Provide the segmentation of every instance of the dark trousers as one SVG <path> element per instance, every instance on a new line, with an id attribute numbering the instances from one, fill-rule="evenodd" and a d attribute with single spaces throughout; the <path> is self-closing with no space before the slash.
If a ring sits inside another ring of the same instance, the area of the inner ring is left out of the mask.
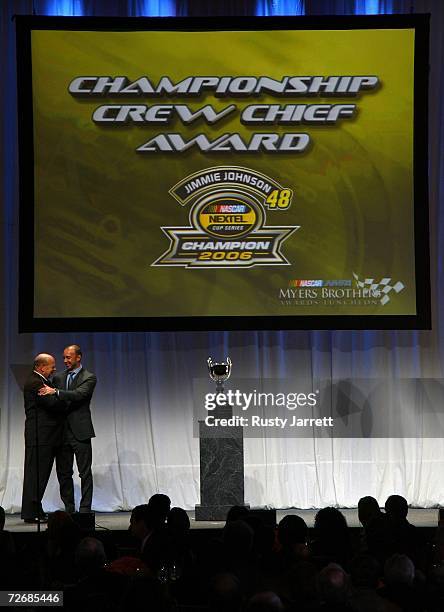
<path id="1" fill-rule="evenodd" d="M 58 448 L 50 445 L 29 446 L 25 445 L 24 475 L 21 516 L 22 519 L 31 519 L 43 514 L 42 504 L 42 500 L 51 472 Z M 38 457 L 38 479 L 39 481 L 37 485 L 37 455 Z"/>
<path id="2" fill-rule="evenodd" d="M 90 512 L 91 508 L 93 492 L 93 483 L 91 467 L 92 463 L 92 448 L 90 439 L 81 441 L 77 440 L 68 424 L 65 428 L 63 444 L 58 451 L 56 458 L 56 467 L 57 475 L 60 487 L 60 494 L 65 506 L 65 510 L 72 514 L 75 510 L 74 490 L 73 477 L 73 465 L 75 456 L 77 466 L 81 482 L 81 491 L 80 512 Z"/>

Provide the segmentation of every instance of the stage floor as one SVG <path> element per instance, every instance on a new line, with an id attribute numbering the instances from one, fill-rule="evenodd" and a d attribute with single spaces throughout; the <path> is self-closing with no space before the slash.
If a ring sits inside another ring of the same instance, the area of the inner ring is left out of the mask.
<path id="1" fill-rule="evenodd" d="M 117 531 L 127 530 L 129 526 L 130 516 L 131 512 L 120 512 L 102 513 L 96 512 L 96 528 Z M 408 520 L 413 524 L 419 527 L 435 527 L 438 523 L 438 509 L 409 509 Z M 37 530 L 37 525 L 25 524 L 20 518 L 19 514 L 13 515 L 6 515 L 6 520 L 5 529 L 14 532 L 33 532 Z M 292 514 L 296 514 L 304 518 L 308 526 L 312 528 L 317 509 L 299 509 L 293 508 L 291 509 L 277 510 L 277 521 L 279 522 L 285 515 Z M 196 521 L 194 518 L 194 511 L 188 511 L 191 524 L 191 529 L 220 529 L 225 525 L 224 521 Z M 345 516 L 349 527 L 361 527 L 358 518 L 357 509 L 340 509 Z M 42 525 L 42 529 L 46 529 L 46 525 Z"/>

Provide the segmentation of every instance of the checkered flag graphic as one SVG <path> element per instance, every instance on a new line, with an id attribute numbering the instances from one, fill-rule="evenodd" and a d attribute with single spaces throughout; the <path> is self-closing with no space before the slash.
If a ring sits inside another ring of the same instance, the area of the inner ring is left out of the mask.
<path id="1" fill-rule="evenodd" d="M 389 293 L 393 291 L 397 294 L 405 288 L 403 283 L 399 281 L 392 285 L 391 282 L 392 278 L 384 278 L 377 282 L 371 278 L 366 278 L 362 280 L 353 271 L 353 276 L 355 280 L 357 287 L 362 289 L 366 289 L 373 292 L 379 292 L 381 296 L 380 303 L 383 305 L 387 304 L 390 300 Z"/>

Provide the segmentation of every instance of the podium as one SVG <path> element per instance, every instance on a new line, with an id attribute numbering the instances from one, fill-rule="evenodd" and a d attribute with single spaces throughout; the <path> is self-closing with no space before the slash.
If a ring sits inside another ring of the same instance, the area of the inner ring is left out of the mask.
<path id="1" fill-rule="evenodd" d="M 200 465 L 200 499 L 201 503 L 195 506 L 195 519 L 201 521 L 225 521 L 228 510 L 235 505 L 244 505 L 244 461 L 243 428 L 231 426 L 209 426 L 203 421 L 199 421 Z M 232 418 L 232 406 L 217 407 L 211 414 L 216 418 Z"/>

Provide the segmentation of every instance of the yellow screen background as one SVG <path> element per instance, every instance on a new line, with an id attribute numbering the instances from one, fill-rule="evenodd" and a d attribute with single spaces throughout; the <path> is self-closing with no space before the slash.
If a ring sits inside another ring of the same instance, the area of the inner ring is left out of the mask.
<path id="1" fill-rule="evenodd" d="M 98 317 L 236 315 L 415 314 L 413 191 L 413 93 L 414 31 L 409 29 L 213 32 L 136 32 L 32 31 L 35 188 L 35 230 L 35 285 L 34 308 L 36 317 Z M 113 97 L 74 98 L 67 86 L 78 75 L 141 77 L 147 75 L 154 84 L 164 75 L 177 82 L 188 76 L 267 76 L 277 79 L 293 75 L 378 75 L 382 86 L 354 97 L 274 97 L 270 95 L 215 98 L 210 91 L 200 97 L 138 97 L 137 104 L 186 104 L 195 110 L 208 103 L 218 110 L 235 103 L 240 110 L 250 104 L 357 103 L 357 116 L 331 125 L 242 126 L 237 113 L 211 127 L 202 121 L 186 126 L 175 120 L 169 125 L 96 126 L 91 118 L 94 109 L 103 104 L 129 104 L 137 101 Z M 295 192 L 290 209 L 267 215 L 267 225 L 301 226 L 283 244 L 282 251 L 291 266 L 201 270 L 150 266 L 169 246 L 161 226 L 189 226 L 188 211 L 167 193 L 170 188 L 189 174 L 221 164 L 241 166 L 264 173 Z M 304 154 L 202 153 L 194 149 L 183 154 L 136 154 L 135 149 L 160 132 L 179 132 L 187 139 L 201 132 L 212 138 L 227 132 L 239 132 L 247 141 L 252 132 L 309 132 L 313 144 Z M 293 279 L 352 279 L 352 273 L 379 280 L 386 276 L 406 286 L 385 305 L 282 304 L 276 296 Z"/>

